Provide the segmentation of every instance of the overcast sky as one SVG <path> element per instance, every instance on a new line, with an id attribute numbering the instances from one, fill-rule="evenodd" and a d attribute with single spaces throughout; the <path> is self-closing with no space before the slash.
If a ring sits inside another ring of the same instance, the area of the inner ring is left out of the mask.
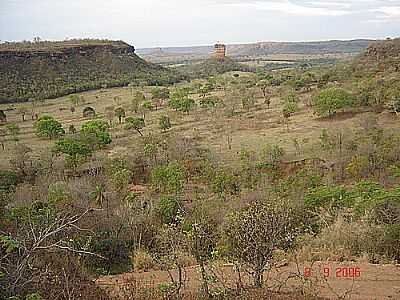
<path id="1" fill-rule="evenodd" d="M 212 44 L 217 41 L 228 43 L 241 43 L 263 41 L 303 41 L 337 39 L 370 38 L 382 38 L 400 36 L 400 0 L 235 0 L 0 0 L 0 41 L 30 40 L 39 35 L 42 39 L 61 40 L 67 38 L 103 38 L 124 40 L 138 48 L 148 47 L 179 46 Z"/>

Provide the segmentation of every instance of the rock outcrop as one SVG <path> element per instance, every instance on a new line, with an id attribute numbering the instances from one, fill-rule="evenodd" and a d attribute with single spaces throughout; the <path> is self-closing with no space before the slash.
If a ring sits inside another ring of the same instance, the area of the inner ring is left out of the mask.
<path id="1" fill-rule="evenodd" d="M 385 41 L 373 43 L 367 48 L 366 53 L 365 55 L 370 58 L 377 60 L 377 61 L 388 58 L 400 58 L 400 38 L 395 38 L 397 39 L 389 39 Z"/>
<path id="2" fill-rule="evenodd" d="M 176 80 L 171 72 L 163 67 L 146 62 L 135 54 L 135 48 L 121 41 L 102 41 L 84 40 L 86 41 L 64 42 L 16 43 L 0 45 L 0 103 L 52 98 L 81 91 L 105 87 L 120 86 L 141 81 L 157 80 L 172 81 Z"/>

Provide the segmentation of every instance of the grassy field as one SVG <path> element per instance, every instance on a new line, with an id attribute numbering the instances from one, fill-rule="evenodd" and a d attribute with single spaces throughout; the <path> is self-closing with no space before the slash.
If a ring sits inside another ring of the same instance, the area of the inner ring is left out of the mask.
<path id="1" fill-rule="evenodd" d="M 162 132 L 159 128 L 159 117 L 164 114 L 170 116 L 172 127 L 165 135 L 177 135 L 192 138 L 202 146 L 210 149 L 212 153 L 227 162 L 234 163 L 238 158 L 238 152 L 243 149 L 252 150 L 258 152 L 267 144 L 278 144 L 286 150 L 286 160 L 298 159 L 304 156 L 318 156 L 314 147 L 323 129 L 335 132 L 347 129 L 359 129 L 362 118 L 371 113 L 365 112 L 338 115 L 332 119 L 321 119 L 314 115 L 311 109 L 302 104 L 299 110 L 290 119 L 289 124 L 284 124 L 281 111 L 281 99 L 277 96 L 273 97 L 269 109 L 264 102 L 260 89 L 254 88 L 256 92 L 256 104 L 248 111 L 237 106 L 235 116 L 228 116 L 224 108 L 203 109 L 198 106 L 188 114 L 175 111 L 165 105 L 156 110 L 146 112 L 146 127 L 142 130 L 145 136 Z M 88 106 L 94 108 L 98 118 L 106 119 L 106 106 L 125 107 L 128 117 L 136 114 L 129 110 L 129 104 L 136 90 L 143 91 L 147 99 L 151 99 L 151 91 L 152 87 L 148 86 L 141 88 L 132 88 L 128 87 L 105 89 L 86 92 L 78 94 L 85 99 L 85 103 L 79 106 L 73 114 L 70 110 L 71 104 L 68 96 L 55 99 L 47 100 L 37 106 L 35 110 L 38 115 L 49 115 L 53 116 L 62 123 L 65 130 L 72 124 L 77 128 L 90 119 L 82 117 L 82 110 Z M 23 104 L 6 104 L 0 105 L 0 109 L 7 110 L 6 114 L 9 123 L 16 123 L 20 127 L 19 142 L 28 146 L 32 149 L 34 154 L 39 154 L 42 150 L 52 147 L 54 141 L 37 137 L 34 132 L 31 116 L 27 115 L 24 123 L 18 110 L 21 106 L 29 107 L 29 104 Z M 111 131 L 113 139 L 109 151 L 130 151 L 141 137 L 133 131 L 126 131 L 123 124 L 118 124 L 115 117 Z M 5 136 L 6 151 L 1 154 L 0 167 L 7 167 L 13 155 L 14 142 L 10 140 L 10 136 Z M 379 125 L 388 128 L 400 128 L 394 116 L 386 113 L 377 115 Z M 296 151 L 294 144 L 294 138 L 300 143 L 301 152 Z M 312 96 L 312 91 L 301 95 L 302 101 Z M 223 91 L 218 91 L 211 93 L 222 98 L 226 96 Z M 198 104 L 200 96 L 196 94 L 192 96 Z M 252 74 L 241 73 L 243 78 Z M 231 77 L 233 73 L 228 73 L 223 76 Z M 231 148 L 228 144 L 228 136 L 231 140 Z"/>

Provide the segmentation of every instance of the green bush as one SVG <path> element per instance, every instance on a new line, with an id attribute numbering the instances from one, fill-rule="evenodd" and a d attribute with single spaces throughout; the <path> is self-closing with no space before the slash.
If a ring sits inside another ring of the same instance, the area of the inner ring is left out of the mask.
<path id="1" fill-rule="evenodd" d="M 181 206 L 179 201 L 176 197 L 170 196 L 163 196 L 160 198 L 159 207 L 159 211 L 163 220 L 164 223 L 170 223 L 174 222 Z"/>
<path id="2" fill-rule="evenodd" d="M 19 182 L 19 178 L 17 174 L 15 172 L 11 171 L 4 170 L 0 170 L 0 192 L 8 192 L 12 191 Z"/>
<path id="3" fill-rule="evenodd" d="M 34 124 L 34 128 L 38 137 L 46 137 L 50 139 L 52 139 L 60 136 L 64 134 L 65 134 L 65 132 L 60 122 L 59 122 L 52 117 L 50 116 L 41 116 Z"/>
<path id="4" fill-rule="evenodd" d="M 178 193 L 182 191 L 185 178 L 185 172 L 183 167 L 177 162 L 172 162 L 167 165 L 155 168 L 151 173 L 151 181 L 154 187 L 158 189 L 163 192 L 172 193 Z"/>
<path id="5" fill-rule="evenodd" d="M 128 271 L 130 267 L 130 263 L 129 252 L 125 241 L 121 239 L 117 238 L 113 236 L 108 232 L 104 232 L 103 234 L 99 234 L 97 238 L 92 240 L 91 242 L 89 251 L 96 253 L 104 257 L 105 259 L 98 257 L 92 256 L 87 258 L 86 263 L 90 269 L 95 270 L 104 270 L 106 274 L 113 274 Z"/>
<path id="6" fill-rule="evenodd" d="M 322 91 L 316 96 L 312 99 L 312 103 L 314 110 L 318 115 L 323 116 L 327 115 L 330 116 L 338 110 L 341 109 L 352 107 L 355 105 L 355 98 L 350 93 L 343 89 L 339 88 L 329 88 Z"/>
<path id="7" fill-rule="evenodd" d="M 213 191 L 221 196 L 224 194 L 232 195 L 236 195 L 240 193 L 240 188 L 238 178 L 230 174 L 224 173 L 226 172 L 220 171 L 222 172 L 217 173 L 212 182 Z"/>
<path id="8" fill-rule="evenodd" d="M 167 131 L 166 130 L 171 128 L 171 123 L 170 118 L 166 115 L 162 115 L 159 120 L 159 125 L 161 130 L 162 129 L 163 131 Z"/>
<path id="9" fill-rule="evenodd" d="M 314 210 L 318 210 L 318 208 L 331 206 L 335 208 L 351 207 L 354 203 L 355 200 L 353 195 L 347 191 L 344 187 L 340 186 L 335 186 L 331 187 L 325 186 L 317 187 L 312 189 L 305 195 L 304 200 L 305 206 L 310 209 Z"/>
<path id="10" fill-rule="evenodd" d="M 82 125 L 80 133 L 81 139 L 83 141 L 88 145 L 90 145 L 92 149 L 101 149 L 112 142 L 111 136 L 108 131 L 109 125 L 106 121 L 102 120 L 91 120 Z"/>

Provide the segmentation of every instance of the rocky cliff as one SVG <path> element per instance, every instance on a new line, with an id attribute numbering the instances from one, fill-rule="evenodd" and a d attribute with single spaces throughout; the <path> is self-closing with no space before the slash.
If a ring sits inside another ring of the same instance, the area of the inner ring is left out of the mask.
<path id="1" fill-rule="evenodd" d="M 178 79 L 176 75 L 160 66 L 149 63 L 138 57 L 135 53 L 135 48 L 121 41 L 100 41 L 87 40 L 80 41 L 25 43 L 0 44 L 0 103 L 22 101 L 33 99 L 41 99 L 58 97 L 67 94 L 104 87 L 121 86 L 131 83 L 138 83 L 144 81 L 151 84 L 174 82 Z"/>
<path id="2" fill-rule="evenodd" d="M 400 38 L 396 38 L 398 39 L 389 39 L 385 41 L 373 43 L 367 49 L 365 55 L 368 57 L 378 60 L 389 58 L 400 58 Z"/>

